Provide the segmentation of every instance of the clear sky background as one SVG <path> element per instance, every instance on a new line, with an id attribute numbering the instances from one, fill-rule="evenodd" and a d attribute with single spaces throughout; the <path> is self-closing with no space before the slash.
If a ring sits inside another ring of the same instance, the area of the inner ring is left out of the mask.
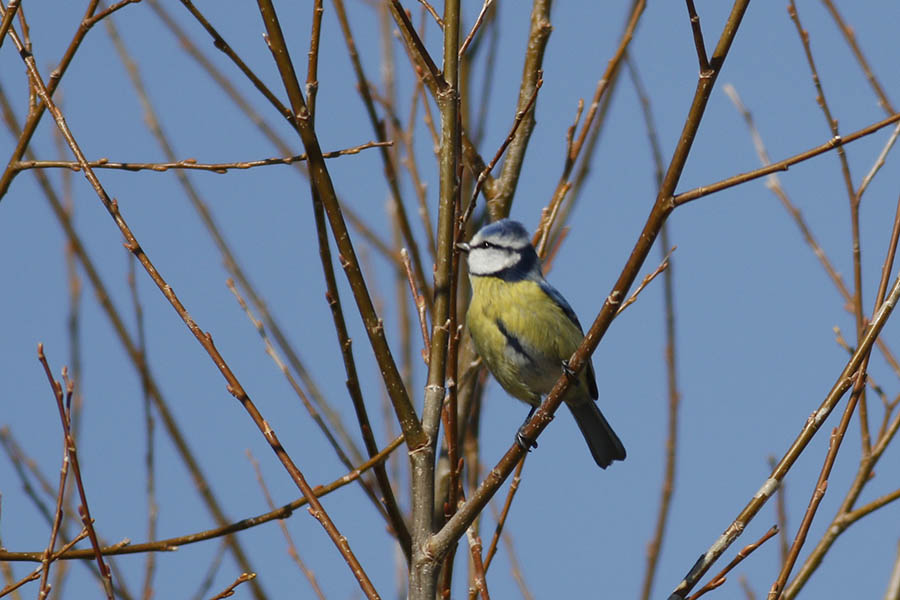
<path id="1" fill-rule="evenodd" d="M 758 180 L 687 204 L 672 214 L 680 416 L 676 487 L 653 596 L 664 599 L 754 494 L 769 474 L 768 457 L 781 457 L 838 377 L 849 356 L 835 341 L 834 326 L 852 343 L 855 320 L 779 200 Z M 530 457 L 508 523 L 526 582 L 536 598 L 638 597 L 659 500 L 667 417 L 661 282 L 657 279 L 612 326 L 594 355 L 602 408 L 627 447 L 628 459 L 602 472 L 595 466 L 571 417 L 562 409 Z M 225 284 L 227 271 L 173 173 L 97 171 L 152 261 L 216 345 L 311 484 L 327 483 L 345 472 L 273 363 Z M 24 172 L 0 201 L 0 420 L 52 482 L 56 480 L 62 452 L 58 415 L 35 351 L 41 341 L 55 373 L 70 363 L 65 238 L 31 172 Z M 235 251 L 329 400 L 354 423 L 324 290 L 307 183 L 294 167 L 274 166 L 233 172 L 189 174 Z M 831 137 L 814 90 L 801 42 L 784 3 L 757 0 L 750 5 L 710 100 L 678 192 L 759 167 L 746 125 L 721 88 L 732 83 L 753 114 L 773 161 L 819 145 Z M 146 320 L 149 364 L 229 518 L 235 520 L 268 510 L 244 450 L 253 452 L 279 505 L 300 495 L 207 356 L 142 269 L 136 283 Z M 611 104 L 588 178 L 572 214 L 573 227 L 548 276 L 588 326 L 625 263 L 655 198 L 654 170 L 638 96 L 625 72 Z M 145 436 L 141 383 L 88 285 L 80 305 L 84 408 L 78 446 L 88 497 L 98 530 L 109 542 L 146 540 Z M 195 63 L 145 2 L 118 11 L 114 18 L 179 158 L 226 162 L 277 156 L 278 151 Z M 555 2 L 534 131 L 511 214 L 534 230 L 562 171 L 565 137 L 580 98 L 588 102 L 620 36 L 630 2 Z M 71 130 L 89 159 L 153 162 L 164 156 L 145 126 L 143 108 L 102 24 L 88 34 L 57 95 Z M 698 64 L 685 6 L 679 2 L 652 2 L 642 18 L 630 50 L 649 94 L 665 161 L 670 159 L 696 85 Z M 898 553 L 900 505 L 895 502 L 854 525 L 840 538 L 803 593 L 810 598 L 881 598 Z M 886 117 L 830 15 L 820 2 L 799 5 L 831 109 L 844 135 Z M 778 176 L 844 280 L 852 284 L 849 204 L 836 153 L 827 153 Z M 331 2 L 324 5 L 316 131 L 325 151 L 354 146 L 373 139 Z M 498 0 L 500 36 L 481 156 L 492 157 L 513 122 L 531 3 Z M 376 512 L 352 485 L 324 498 L 325 505 L 384 598 L 397 598 L 397 557 Z M 132 331 L 135 326 L 121 235 L 85 180 L 77 173 L 71 179 L 76 228 Z M 900 180 L 895 149 L 863 198 L 861 216 L 864 312 L 870 315 L 893 219 Z M 161 425 L 155 436 L 160 537 L 173 537 L 214 526 Z M 895 1 L 838 3 L 891 101 L 900 102 L 897 59 L 900 6 Z M 249 65 L 282 98 L 283 92 L 255 3 L 205 2 L 197 5 Z M 390 240 L 387 196 L 379 153 L 370 150 L 328 162 L 339 196 Z M 269 597 L 314 597 L 274 522 L 239 534 Z M 42 550 L 50 531 L 5 455 L 0 460 L 0 537 L 8 550 Z M 360 598 L 358 586 L 318 523 L 301 509 L 286 524 L 328 598 Z M 73 36 L 85 2 L 24 2 L 36 60 L 45 79 Z M 199 589 L 220 541 L 211 541 L 157 556 L 156 598 L 190 597 Z M 845 402 L 840 404 L 786 479 L 789 538 L 796 533 Z M 508 448 L 527 410 L 491 381 L 482 418 L 482 460 L 492 466 Z M 299 154 L 299 138 L 219 51 L 179 3 L 165 3 L 180 25 Z M 337 270 L 363 387 L 380 445 L 389 441 L 380 418 L 383 386 L 341 270 Z M 823 534 L 856 470 L 860 452 L 859 423 L 853 420 L 801 560 Z M 763 598 L 779 570 L 778 545 L 773 539 L 739 566 L 716 596 L 741 598 L 739 575 Z M 346 0 L 354 33 L 369 79 L 381 87 L 379 22 L 372 3 Z M 299 71 L 304 78 L 312 2 L 279 2 L 277 8 Z M 23 121 L 28 99 L 24 66 L 8 38 L 0 51 L 0 85 Z M 356 234 L 355 245 L 377 276 L 386 327 L 397 347 L 395 294 L 387 264 Z M 846 148 L 855 185 L 870 168 L 892 130 L 887 128 Z M 900 486 L 897 444 L 888 449 L 859 505 Z M 435 215 L 439 180 L 427 131 L 416 131 L 417 157 Z M 710 53 L 730 9 L 730 3 L 701 0 L 696 5 Z M 414 82 L 405 50 L 394 40 L 399 113 L 406 120 Z M 519 597 L 503 548 L 487 579 L 494 598 Z M 777 521 L 771 501 L 713 571 Z M 52 119 L 46 114 L 31 145 L 40 159 L 59 158 Z M 99 588 L 83 566 L 76 565 L 63 596 L 100 597 Z M 870 373 L 891 399 L 900 391 L 897 377 L 876 352 Z M 144 556 L 115 558 L 133 593 L 139 593 Z M 227 553 L 206 597 L 227 586 L 241 571 Z M 420 407 L 425 369 L 417 361 L 411 393 Z M 429 19 L 426 42 L 433 56 L 440 56 L 439 30 Z M 879 398 L 870 393 L 870 418 L 876 431 L 883 415 Z M 482 3 L 464 1 L 465 29 L 470 27 Z M 417 215 L 407 173 L 401 182 L 411 215 Z M 0 134 L 0 157 L 6 162 L 15 138 Z M 890 322 L 882 335 L 890 345 L 900 329 Z M 660 262 L 658 248 L 641 271 L 646 274 Z M 426 235 L 416 220 L 416 237 L 423 248 Z M 50 179 L 62 190 L 62 172 L 53 171 Z M 493 525 L 488 519 L 482 532 L 487 545 Z M 404 2 L 419 23 L 417 2 Z M 34 565 L 15 564 L 17 578 Z"/>

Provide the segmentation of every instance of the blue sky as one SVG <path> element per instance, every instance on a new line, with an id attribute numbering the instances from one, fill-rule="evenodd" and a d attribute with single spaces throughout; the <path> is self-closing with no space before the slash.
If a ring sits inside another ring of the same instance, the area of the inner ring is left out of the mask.
<path id="1" fill-rule="evenodd" d="M 781 456 L 830 388 L 848 359 L 832 328 L 854 340 L 854 319 L 778 199 L 758 180 L 684 205 L 671 215 L 681 397 L 677 481 L 653 597 L 665 597 L 765 481 L 770 456 Z M 530 457 L 508 523 L 526 580 L 535 597 L 634 597 L 639 591 L 658 502 L 666 422 L 662 287 L 656 280 L 610 329 L 594 356 L 603 409 L 628 449 L 628 460 L 603 471 L 597 470 L 571 417 L 562 410 Z M 224 282 L 229 275 L 173 173 L 99 171 L 98 175 L 156 266 L 216 345 L 311 483 L 325 483 L 345 473 L 273 364 Z M 324 290 L 307 183 L 291 167 L 273 166 L 223 174 L 189 174 L 236 253 L 328 398 L 353 422 Z M 3 322 L 0 419 L 52 481 L 57 475 L 62 448 L 56 409 L 35 352 L 41 341 L 56 373 L 69 357 L 65 239 L 31 173 L 24 172 L 0 202 L 0 312 Z M 751 111 L 774 161 L 823 143 L 832 136 L 818 105 L 801 43 L 783 3 L 751 2 L 711 99 L 677 191 L 707 184 L 759 166 L 746 126 L 721 87 L 730 82 Z M 138 271 L 137 285 L 145 314 L 150 366 L 229 518 L 236 520 L 268 510 L 244 450 L 254 453 L 278 504 L 299 494 L 207 356 L 144 272 Z M 587 182 L 573 210 L 571 231 L 548 277 L 586 323 L 591 323 L 624 264 L 654 201 L 653 165 L 637 94 L 626 76 L 616 90 Z M 91 509 L 106 540 L 145 540 L 144 431 L 140 381 L 91 291 L 85 287 L 81 304 L 84 412 L 78 446 Z M 114 18 L 179 157 L 208 162 L 251 160 L 279 155 L 272 145 L 181 48 L 146 2 L 121 9 Z M 588 101 L 617 44 L 629 3 L 557 2 L 534 129 L 511 215 L 533 230 L 560 177 L 566 130 L 580 98 Z M 102 25 L 90 32 L 56 95 L 74 135 L 89 158 L 145 162 L 164 160 L 145 124 L 143 109 Z M 665 161 L 671 157 L 696 85 L 697 61 L 685 7 L 676 3 L 650 3 L 630 49 L 650 98 Z M 854 525 L 840 539 L 804 591 L 810 597 L 881 597 L 897 555 L 896 502 Z M 844 280 L 853 281 L 848 201 L 836 154 L 830 152 L 778 175 Z M 824 6 L 802 2 L 800 18 L 808 31 L 825 93 L 843 134 L 886 116 Z M 354 146 L 373 139 L 331 3 L 324 3 L 317 129 L 324 150 Z M 481 155 L 490 158 L 505 137 L 514 115 L 530 6 L 499 1 L 500 39 Z M 323 502 L 384 598 L 396 597 L 396 556 L 379 519 L 357 487 L 346 487 Z M 84 179 L 75 173 L 72 184 L 76 228 L 133 332 L 134 320 L 126 278 L 129 258 L 120 234 Z M 213 524 L 161 426 L 156 426 L 156 452 L 161 538 L 207 529 Z M 898 160 L 892 153 L 861 202 L 864 313 L 870 314 L 896 205 Z M 840 7 L 892 102 L 899 98 L 895 3 L 841 3 Z M 377 150 L 328 162 L 341 199 L 390 240 L 387 193 Z M 279 97 L 282 86 L 262 38 L 264 28 L 254 3 L 198 2 L 199 8 Z M 281 532 L 271 523 L 239 534 L 269 597 L 314 597 L 286 552 Z M 40 550 L 50 530 L 23 490 L 9 460 L 0 458 L 0 535 L 7 550 Z M 314 518 L 299 510 L 287 524 L 329 599 L 361 597 L 346 567 Z M 45 77 L 62 54 L 83 12 L 83 3 L 25 3 L 37 63 Z M 188 597 L 199 587 L 219 542 L 208 542 L 158 556 L 157 597 Z M 526 410 L 491 381 L 482 418 L 482 461 L 491 466 L 508 448 Z M 786 478 L 789 538 L 797 531 L 844 401 Z M 343 274 L 337 273 L 365 394 L 381 445 L 389 441 L 380 417 L 383 387 Z M 298 137 L 227 61 L 180 5 L 167 6 L 191 38 L 251 101 L 260 114 L 300 153 Z M 823 533 L 855 472 L 860 446 L 858 422 L 853 420 L 801 559 Z M 369 79 L 381 86 L 378 18 L 369 3 L 350 0 L 351 23 Z M 773 539 L 740 565 L 717 595 L 740 598 L 737 578 L 743 574 L 760 597 L 778 574 L 778 548 Z M 380 282 L 374 287 L 388 331 L 397 331 L 396 295 L 387 264 L 357 234 L 353 242 Z M 298 69 L 304 74 L 311 3 L 276 4 Z M 8 38 L 0 51 L 0 83 L 22 121 L 27 101 L 24 67 Z M 888 139 L 890 127 L 845 148 L 857 186 Z M 859 504 L 897 489 L 897 446 L 888 448 Z M 438 178 L 427 130 L 416 129 L 416 155 L 436 215 Z M 730 6 L 701 0 L 696 4 L 709 49 L 715 44 Z M 404 50 L 394 41 L 399 113 L 405 120 L 414 83 Z M 487 579 L 494 598 L 517 597 L 503 548 Z M 714 571 L 775 522 L 774 503 L 764 508 Z M 31 146 L 42 160 L 60 156 L 46 115 Z M 86 569 L 76 566 L 64 592 L 73 598 L 100 592 Z M 875 353 L 870 373 L 891 398 L 898 393 L 898 379 Z M 139 591 L 143 557 L 116 558 L 133 592 Z M 227 555 L 207 596 L 227 586 L 240 572 Z M 420 405 L 425 371 L 417 362 L 411 394 Z M 439 31 L 429 21 L 425 44 L 439 57 Z M 881 422 L 880 400 L 869 395 L 873 430 Z M 416 216 L 412 186 L 404 173 L 402 185 L 412 215 Z M 0 134 L 0 155 L 10 155 L 15 138 Z M 482 3 L 465 1 L 467 28 Z M 882 335 L 889 344 L 897 338 L 898 326 L 890 322 Z M 658 248 L 641 271 L 646 274 L 660 262 Z M 493 526 L 490 519 L 482 526 L 486 545 Z"/>

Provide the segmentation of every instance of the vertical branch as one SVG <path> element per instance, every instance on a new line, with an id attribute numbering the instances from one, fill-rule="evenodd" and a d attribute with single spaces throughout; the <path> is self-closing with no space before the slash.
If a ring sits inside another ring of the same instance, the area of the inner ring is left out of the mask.
<path id="1" fill-rule="evenodd" d="M 319 247 L 319 252 L 327 287 L 326 298 L 331 311 L 345 369 L 347 388 L 355 410 L 367 451 L 371 456 L 378 451 L 362 395 L 352 350 L 352 341 L 348 334 L 332 264 L 332 259 L 327 237 L 326 218 L 322 202 L 317 190 L 313 186 L 311 190 Z M 395 498 L 383 464 L 378 464 L 375 469 L 376 479 L 384 497 L 384 503 L 390 522 L 401 548 L 409 561 L 410 557 L 410 536 Z"/>
<path id="2" fill-rule="evenodd" d="M 660 249 L 668 265 L 663 274 L 663 293 L 665 324 L 665 357 L 668 397 L 668 418 L 667 435 L 664 452 L 665 462 L 658 515 L 653 537 L 648 546 L 647 563 L 641 594 L 642 600 L 648 600 L 651 594 L 671 507 L 671 500 L 674 489 L 678 424 L 678 412 L 680 401 L 677 378 L 673 268 L 671 259 L 666 254 L 671 247 L 668 230 L 668 223 L 664 223 L 660 235 Z M 641 82 L 631 56 L 626 56 L 626 62 L 641 103 L 655 170 L 655 181 L 657 188 L 663 183 L 663 163 L 661 149 L 648 96 Z M 693 26 L 696 15 L 692 1 L 687 0 Z M 701 65 L 708 64 L 704 50 L 701 55 Z M 701 49 L 703 43 L 701 34 L 698 42 Z M 699 32 L 699 18 L 694 31 Z"/>
<path id="3" fill-rule="evenodd" d="M 322 17 L 324 12 L 323 0 L 314 0 L 310 41 L 310 48 L 308 54 L 308 63 L 306 89 L 308 105 L 311 118 L 315 116 L 316 101 L 318 86 L 318 64 Z"/>
<path id="4" fill-rule="evenodd" d="M 340 255 L 341 262 L 349 281 L 385 384 L 409 447 L 414 450 L 428 444 L 386 340 L 382 323 L 376 312 L 346 227 L 332 182 L 326 166 L 318 140 L 277 20 L 271 0 L 258 0 L 268 33 L 267 41 L 279 70 L 295 116 L 296 127 L 309 157 L 310 176 L 320 194 Z"/>
<path id="5" fill-rule="evenodd" d="M 422 421 L 423 430 L 428 440 L 428 445 L 412 455 L 412 496 L 414 561 L 410 576 L 410 599 L 415 600 L 433 600 L 436 590 L 439 563 L 426 553 L 425 544 L 433 532 L 434 476 L 434 456 L 445 388 L 445 382 L 451 322 L 455 321 L 450 315 L 453 284 L 452 259 L 455 252 L 454 241 L 455 212 L 460 191 L 459 175 L 460 147 L 459 97 L 458 89 L 459 71 L 460 0 L 446 0 L 444 7 L 444 59 L 441 90 L 436 96 L 441 118 L 441 139 L 439 155 L 440 193 L 437 234 L 437 253 L 434 276 L 434 303 L 432 317 L 431 351 L 429 358 Z"/>
<path id="6" fill-rule="evenodd" d="M 397 221 L 412 260 L 416 280 L 420 288 L 424 290 L 428 289 L 418 245 L 413 235 L 399 185 L 398 171 L 390 150 L 386 147 L 380 148 L 384 169 L 385 177 L 389 187 Z M 377 115 L 367 79 L 358 54 L 342 0 L 334 0 L 334 7 L 340 23 L 357 80 L 357 87 L 366 108 L 367 114 L 374 130 L 377 140 L 381 142 L 387 141 L 384 121 Z M 430 312 L 432 309 L 430 295 L 426 293 L 425 297 Z"/>
<path id="7" fill-rule="evenodd" d="M 544 54 L 552 29 L 550 18 L 551 0 L 534 0 L 530 18 L 530 28 L 516 110 L 517 114 L 524 111 L 525 115 L 511 142 L 494 190 L 495 195 L 488 203 L 488 210 L 492 221 L 508 216 L 510 212 L 513 196 L 515 192 L 530 137 L 535 125 L 534 115 L 536 108 L 534 98 L 540 81 Z"/>
<path id="8" fill-rule="evenodd" d="M 343 314 L 328 241 L 324 207 L 318 190 L 311 180 L 310 184 L 319 248 L 319 252 L 327 288 L 326 297 L 331 311 L 347 377 L 346 383 L 354 408 L 367 452 L 370 458 L 379 452 L 363 398 L 352 350 L 352 341 L 349 336 Z M 383 463 L 375 466 L 374 471 L 383 499 L 389 522 L 408 562 L 411 557 L 411 538 L 393 492 Z M 322 9 L 321 2 L 317 0 L 314 11 L 307 80 L 307 90 L 313 93 L 309 97 L 309 124 L 314 127 L 315 114 L 314 105 L 315 93 L 318 87 L 317 75 L 318 67 L 318 46 Z"/>
<path id="9" fill-rule="evenodd" d="M 855 191 L 847 157 L 843 146 L 838 146 L 837 152 L 850 205 L 852 240 L 852 248 L 851 252 L 854 271 L 854 287 L 853 294 L 854 314 L 856 322 L 857 344 L 864 333 L 865 323 L 862 308 L 862 277 L 859 214 L 860 197 Z M 832 134 L 836 138 L 840 137 L 837 120 L 833 118 L 823 90 L 812 53 L 808 32 L 801 25 L 794 0 L 790 0 L 788 11 L 800 37 L 812 76 L 817 95 L 816 100 L 822 110 Z M 864 385 L 859 392 L 859 415 L 863 453 L 871 451 L 871 444 Z"/>

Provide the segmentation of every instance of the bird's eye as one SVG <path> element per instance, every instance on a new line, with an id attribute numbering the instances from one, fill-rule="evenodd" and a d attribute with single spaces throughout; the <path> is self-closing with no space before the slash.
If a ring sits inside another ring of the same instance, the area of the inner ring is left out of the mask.
<path id="1" fill-rule="evenodd" d="M 484 249 L 490 248 L 491 246 L 490 242 L 484 241 L 477 247 Z"/>

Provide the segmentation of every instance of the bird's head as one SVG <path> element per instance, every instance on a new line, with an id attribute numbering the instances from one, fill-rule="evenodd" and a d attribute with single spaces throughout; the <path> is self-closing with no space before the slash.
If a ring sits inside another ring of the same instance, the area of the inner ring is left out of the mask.
<path id="1" fill-rule="evenodd" d="M 457 244 L 459 249 L 468 253 L 468 266 L 470 274 L 478 276 L 494 276 L 511 279 L 521 279 L 540 274 L 536 252 L 531 244 L 529 233 L 521 223 L 506 218 L 485 226 L 474 235 L 469 242 Z"/>

